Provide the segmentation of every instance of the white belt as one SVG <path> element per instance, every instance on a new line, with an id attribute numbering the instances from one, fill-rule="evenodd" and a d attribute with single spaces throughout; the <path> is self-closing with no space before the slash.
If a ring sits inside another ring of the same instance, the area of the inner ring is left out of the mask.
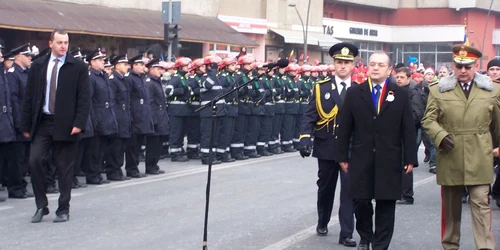
<path id="1" fill-rule="evenodd" d="M 265 89 L 258 89 L 259 92 L 265 92 Z"/>
<path id="2" fill-rule="evenodd" d="M 277 101 L 277 103 L 285 103 L 285 101 L 284 100 L 281 100 Z"/>
<path id="3" fill-rule="evenodd" d="M 217 101 L 216 104 L 225 104 L 226 103 L 224 99 Z M 211 102 L 212 101 L 203 101 L 202 100 L 201 105 L 205 105 Z"/>
<path id="4" fill-rule="evenodd" d="M 200 105 L 200 102 L 196 101 L 195 102 L 191 102 L 191 105 Z"/>
<path id="5" fill-rule="evenodd" d="M 179 101 L 171 101 L 170 104 L 181 104 L 185 105 L 186 103 L 187 102 Z"/>
<path id="6" fill-rule="evenodd" d="M 264 104 L 266 105 L 274 105 L 274 103 L 267 102 L 267 103 Z"/>

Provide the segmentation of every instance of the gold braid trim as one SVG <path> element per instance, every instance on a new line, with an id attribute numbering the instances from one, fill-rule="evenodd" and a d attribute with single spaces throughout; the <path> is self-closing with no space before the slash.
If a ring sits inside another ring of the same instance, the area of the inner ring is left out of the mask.
<path id="1" fill-rule="evenodd" d="M 333 120 L 336 125 L 336 118 L 338 111 L 338 107 L 336 104 L 334 107 L 328 114 L 324 111 L 321 103 L 321 99 L 320 86 L 319 84 L 315 86 L 316 102 L 316 108 L 320 118 L 320 120 L 315 124 L 320 127 L 315 130 L 320 130 L 324 128 L 326 125 L 327 129 L 327 133 L 329 128 L 329 123 Z"/>

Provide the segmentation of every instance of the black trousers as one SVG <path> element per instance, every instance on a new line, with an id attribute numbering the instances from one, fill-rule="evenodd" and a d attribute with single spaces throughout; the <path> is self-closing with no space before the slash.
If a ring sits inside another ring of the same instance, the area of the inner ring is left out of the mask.
<path id="1" fill-rule="evenodd" d="M 266 145 L 268 145 L 268 143 L 270 143 L 272 131 L 273 120 L 273 116 L 262 116 L 261 119 L 259 131 L 257 146 L 258 151 L 263 150 L 264 150 Z"/>
<path id="2" fill-rule="evenodd" d="M 243 151 L 244 144 L 245 140 L 245 136 L 247 132 L 247 125 L 248 115 L 240 114 L 236 117 L 236 118 L 234 126 L 234 132 L 231 144 L 231 153 L 233 157 L 237 154 L 241 154 Z"/>
<path id="3" fill-rule="evenodd" d="M 201 135 L 200 146 L 201 158 L 207 161 L 209 157 L 210 141 L 212 125 L 212 117 L 202 117 L 201 120 Z M 212 148 L 216 150 L 213 150 L 214 158 L 217 153 L 221 154 L 225 153 L 226 147 L 219 144 L 220 136 L 220 132 L 222 125 L 224 121 L 224 117 L 216 117 L 214 132 L 213 143 Z"/>
<path id="4" fill-rule="evenodd" d="M 376 200 L 375 217 L 375 233 L 373 230 L 373 216 L 374 212 L 372 202 L 370 199 L 355 199 L 354 202 L 356 221 L 356 229 L 362 239 L 365 239 L 371 242 L 373 250 L 384 250 L 388 249 L 393 235 L 395 218 L 395 200 Z"/>
<path id="5" fill-rule="evenodd" d="M 199 116 L 190 116 L 186 119 L 188 119 L 187 126 L 187 146 L 186 153 L 189 158 L 196 157 L 199 153 L 199 148 L 201 133 L 200 129 L 200 125 L 201 121 Z"/>
<path id="6" fill-rule="evenodd" d="M 299 144 L 300 140 L 299 141 L 301 127 L 302 119 L 303 114 L 299 114 L 295 116 L 295 125 L 293 131 L 294 129 L 293 136 L 293 142 L 294 148 L 299 148 Z"/>
<path id="7" fill-rule="evenodd" d="M 226 149 L 224 150 L 227 152 L 221 154 L 228 154 L 228 150 L 232 141 L 235 128 L 235 123 L 236 117 L 232 116 L 224 116 L 218 119 L 221 119 L 220 128 L 219 130 L 220 132 L 218 140 L 218 147 L 222 149 Z M 221 153 L 218 153 L 219 156 Z"/>
<path id="8" fill-rule="evenodd" d="M 53 118 L 46 116 L 42 116 L 42 120 L 37 133 L 32 140 L 30 152 L 31 153 L 29 162 L 34 193 L 37 208 L 40 209 L 48 206 L 48 202 L 46 192 L 45 169 L 43 163 L 48 151 L 52 150 L 55 165 L 58 177 L 58 184 L 60 192 L 58 208 L 56 212 L 57 215 L 69 213 L 73 175 L 78 143 L 77 141 L 54 141 L 52 137 L 54 126 Z"/>
<path id="9" fill-rule="evenodd" d="M 413 188 L 413 171 L 408 174 L 406 174 L 406 170 L 403 169 L 402 174 L 402 197 L 403 199 L 412 201 L 414 200 L 413 197 L 414 193 Z"/>
<path id="10" fill-rule="evenodd" d="M 184 116 L 170 116 L 169 118 L 170 128 L 169 143 L 170 147 L 170 151 L 173 157 L 178 156 L 183 154 L 183 148 L 184 138 L 186 134 L 187 130 L 188 122 L 188 117 Z"/>
<path id="11" fill-rule="evenodd" d="M 125 154 L 126 159 L 126 163 L 125 167 L 127 174 L 139 173 L 140 172 L 138 168 L 139 164 L 139 156 L 141 149 L 142 144 L 144 143 L 145 135 L 143 134 L 132 134 L 131 138 L 128 141 L 128 142 Z"/>
<path id="12" fill-rule="evenodd" d="M 283 116 L 281 130 L 281 142 L 283 147 L 288 147 L 293 146 L 293 139 L 295 127 L 296 117 L 296 115 L 292 114 L 284 114 Z"/>
<path id="13" fill-rule="evenodd" d="M 282 123 L 283 114 L 275 114 L 273 118 L 272 125 L 271 137 L 269 145 L 269 149 L 271 149 L 279 147 L 280 138 L 280 134 Z"/>
<path id="14" fill-rule="evenodd" d="M 162 150 L 162 136 L 158 135 L 148 135 L 146 139 L 146 148 L 145 163 L 146 167 L 145 170 L 146 172 L 159 170 L 158 162 L 159 162 Z"/>
<path id="15" fill-rule="evenodd" d="M 260 129 L 260 125 L 261 117 L 264 117 L 260 115 L 249 115 L 247 121 L 247 131 L 245 135 L 244 144 L 244 153 L 247 154 L 255 153 L 257 148 L 256 149 Z"/>
<path id="16" fill-rule="evenodd" d="M 25 176 L 28 172 L 29 174 L 29 164 L 28 164 L 30 152 L 30 142 L 28 141 L 22 141 L 20 142 L 15 142 L 16 156 L 16 163 L 23 176 Z"/>
<path id="17" fill-rule="evenodd" d="M 56 169 L 55 162 L 53 158 L 53 154 L 51 149 L 50 151 L 47 152 L 47 156 L 46 157 L 43 164 L 46 171 L 45 172 L 45 177 L 47 185 L 50 186 L 55 187 L 56 183 L 55 179 L 56 175 Z"/>
<path id="18" fill-rule="evenodd" d="M 341 229 L 340 236 L 343 237 L 352 237 L 354 229 L 354 208 L 353 201 L 348 195 L 349 181 L 348 174 L 344 173 L 337 162 L 329 160 L 318 159 L 318 178 L 317 183 L 318 189 L 317 196 L 318 227 L 327 227 L 331 217 L 333 207 L 336 188 L 339 175 L 340 175 L 340 205 L 338 214 L 339 216 L 339 221 Z"/>
<path id="19" fill-rule="evenodd" d="M 18 159 L 16 150 L 18 149 L 16 146 L 18 142 L 10 142 L 8 143 L 0 143 L 0 166 L 5 170 L 6 184 L 8 191 L 9 195 L 16 196 L 23 196 L 26 191 L 26 183 L 24 180 L 21 169 L 17 166 Z"/>
<path id="20" fill-rule="evenodd" d="M 90 145 L 93 138 L 94 137 L 88 137 L 86 138 L 82 138 L 78 143 L 77 150 L 77 154 L 75 163 L 74 176 L 81 171 L 83 171 L 87 176 L 92 170 L 93 166 L 95 166 L 92 162 L 92 150 L 90 149 Z"/>
<path id="21" fill-rule="evenodd" d="M 127 140 L 126 138 L 122 138 L 115 136 L 109 137 L 108 142 L 107 152 L 104 159 L 105 163 L 105 168 L 108 179 L 110 177 L 119 177 L 123 176 L 123 172 L 122 172 L 121 168 L 124 164 L 125 151 Z"/>

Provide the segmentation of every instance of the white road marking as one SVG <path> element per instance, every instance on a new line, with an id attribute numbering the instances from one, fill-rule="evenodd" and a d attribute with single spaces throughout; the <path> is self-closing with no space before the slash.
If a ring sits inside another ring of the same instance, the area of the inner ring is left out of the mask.
<path id="1" fill-rule="evenodd" d="M 1 208 L 0 206 L 0 211 L 10 209 L 14 207 L 11 206 L 2 206 Z"/>
<path id="2" fill-rule="evenodd" d="M 193 175 L 208 172 L 208 166 L 192 169 L 183 171 L 179 171 L 156 176 L 152 177 L 147 177 L 140 180 L 129 181 L 125 182 L 120 182 L 115 184 L 103 185 L 97 187 L 104 188 L 119 188 L 133 186 L 142 184 L 155 182 Z M 277 160 L 285 158 L 289 158 L 294 155 L 287 154 L 285 155 L 277 156 L 270 158 L 266 158 L 258 159 L 250 161 L 241 161 L 233 163 L 218 165 L 212 167 L 212 171 L 227 169 L 241 166 L 248 165 Z"/>
<path id="3" fill-rule="evenodd" d="M 312 226 L 300 231 L 295 234 L 283 239 L 280 241 L 266 247 L 260 250 L 284 250 L 316 234 L 316 225 Z M 435 175 L 423 179 L 413 183 L 415 188 L 424 185 L 435 180 Z M 339 223 L 338 219 L 338 215 L 331 219 L 331 224 L 330 222 L 329 228 L 335 226 Z"/>

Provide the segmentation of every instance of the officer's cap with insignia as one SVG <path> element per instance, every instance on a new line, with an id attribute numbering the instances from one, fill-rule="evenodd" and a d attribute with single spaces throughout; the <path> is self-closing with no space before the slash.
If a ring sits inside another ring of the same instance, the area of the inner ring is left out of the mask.
<path id="1" fill-rule="evenodd" d="M 482 53 L 477 49 L 471 46 L 463 45 L 456 45 L 452 47 L 453 55 L 453 59 L 456 64 L 466 65 L 470 65 L 471 64 L 476 63 L 477 60 L 482 57 Z"/>
<path id="2" fill-rule="evenodd" d="M 82 61 L 83 57 L 83 56 L 81 52 L 81 48 L 79 47 L 75 48 L 70 51 L 70 53 L 73 57 L 77 59 L 81 59 Z"/>
<path id="3" fill-rule="evenodd" d="M 143 58 L 141 54 L 140 54 L 138 55 L 137 55 L 129 59 L 129 63 L 131 64 L 140 63 L 144 63 Z"/>
<path id="4" fill-rule="evenodd" d="M 128 60 L 127 54 L 120 54 L 122 55 L 118 55 L 114 57 L 110 60 L 110 63 L 113 65 L 115 65 L 119 63 L 129 63 L 129 58 Z"/>
<path id="5" fill-rule="evenodd" d="M 88 54 L 86 59 L 90 62 L 92 60 L 103 58 L 107 57 L 106 56 L 102 51 L 100 48 L 98 48 L 92 51 Z"/>
<path id="6" fill-rule="evenodd" d="M 105 58 L 104 61 L 104 67 L 112 67 L 113 66 L 110 62 L 109 58 Z"/>
<path id="7" fill-rule="evenodd" d="M 15 59 L 14 55 L 10 52 L 8 52 L 4 54 L 3 57 L 6 61 L 7 60 L 14 61 Z"/>
<path id="8" fill-rule="evenodd" d="M 160 64 L 160 60 L 159 58 L 155 58 L 151 60 L 146 65 L 147 69 L 148 68 L 158 67 L 163 68 L 163 66 L 164 65 Z"/>
<path id="9" fill-rule="evenodd" d="M 30 48 L 30 43 L 27 43 L 11 50 L 10 52 L 12 55 L 13 56 L 19 55 L 34 56 Z"/>
<path id="10" fill-rule="evenodd" d="M 358 56 L 358 48 L 354 45 L 350 43 L 342 42 L 343 43 L 338 43 L 332 46 L 329 50 L 329 55 L 334 59 L 339 60 L 354 61 L 354 58 Z"/>

